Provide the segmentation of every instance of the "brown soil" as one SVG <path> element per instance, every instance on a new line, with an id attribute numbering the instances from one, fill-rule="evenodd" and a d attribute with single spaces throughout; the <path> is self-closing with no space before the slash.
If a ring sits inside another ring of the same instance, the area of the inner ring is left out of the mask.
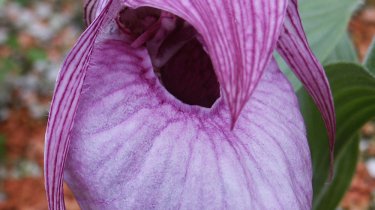
<path id="1" fill-rule="evenodd" d="M 352 35 L 352 38 L 356 48 L 358 52 L 359 58 L 361 60 L 363 60 L 367 52 L 370 45 L 375 34 L 375 7 L 370 7 L 365 9 L 361 12 L 354 16 L 352 20 L 349 25 L 349 29 Z"/>
<path id="2" fill-rule="evenodd" d="M 3 163 L 7 170 L 8 171 L 12 171 L 16 167 L 16 163 L 21 160 L 26 159 L 31 161 L 35 161 L 42 171 L 43 166 L 44 137 L 46 122 L 46 120 L 36 120 L 31 118 L 25 108 L 12 111 L 8 120 L 4 122 L 0 123 L 0 132 L 6 139 L 6 157 Z M 44 181 L 43 177 L 21 177 L 15 177 L 17 178 L 9 177 L 1 179 L 0 188 L 5 195 L 5 201 L 0 201 L 0 209 L 5 210 L 48 210 L 44 186 Z M 65 185 L 64 190 L 67 209 L 72 210 L 80 209 L 69 189 Z"/>
<path id="3" fill-rule="evenodd" d="M 353 179 L 350 187 L 346 194 L 341 203 L 341 207 L 345 209 L 356 210 L 362 210 L 369 209 L 374 199 L 373 197 L 373 193 L 375 190 L 375 179 L 369 175 L 368 171 L 364 163 L 360 162 L 357 167 L 356 173 Z M 375 7 L 371 7 L 365 9 L 354 17 L 350 23 L 349 28 L 352 35 L 352 38 L 358 52 L 359 58 L 361 61 L 364 59 L 370 45 L 371 45 L 372 41 L 375 36 Z M 375 127 L 374 123 L 367 123 L 361 130 L 363 137 L 368 138 L 374 137 L 375 133 Z M 375 157 L 375 145 L 371 143 L 364 155 Z"/>
<path id="4" fill-rule="evenodd" d="M 352 181 L 351 186 L 347 192 L 342 202 L 341 201 L 341 205 L 344 209 L 357 210 L 362 210 L 369 209 L 371 200 L 372 200 L 372 192 L 374 191 L 375 187 L 375 179 L 370 176 L 364 163 L 360 162 L 357 167 L 356 173 Z"/>
<path id="5" fill-rule="evenodd" d="M 4 190 L 7 196 L 7 202 L 0 203 L 0 209 L 5 210 L 48 210 L 44 186 L 44 180 L 41 178 L 22 178 L 24 179 L 12 180 L 6 180 L 4 184 Z M 73 196 L 69 189 L 65 186 L 64 188 L 66 208 L 69 210 L 78 210 L 80 209 Z"/>

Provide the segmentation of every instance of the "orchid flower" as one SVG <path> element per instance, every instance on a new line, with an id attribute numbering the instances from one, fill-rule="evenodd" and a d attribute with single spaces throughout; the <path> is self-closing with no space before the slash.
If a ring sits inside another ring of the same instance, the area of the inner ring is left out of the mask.
<path id="1" fill-rule="evenodd" d="M 306 39 L 297 8 L 297 0 L 85 0 L 85 17 L 88 27 L 66 58 L 58 77 L 51 108 L 46 136 L 45 161 L 45 178 L 49 209 L 64 209 L 63 180 L 70 187 L 82 209 L 310 209 L 312 204 L 312 166 L 305 128 L 293 88 L 279 69 L 273 55 L 275 49 L 279 52 L 305 86 L 320 110 L 328 131 L 331 153 L 333 149 L 335 134 L 335 117 L 332 96 L 324 70 L 311 51 Z"/>

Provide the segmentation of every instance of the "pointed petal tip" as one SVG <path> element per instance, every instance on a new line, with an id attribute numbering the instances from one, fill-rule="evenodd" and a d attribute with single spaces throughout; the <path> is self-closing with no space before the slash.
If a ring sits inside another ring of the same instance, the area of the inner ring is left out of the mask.
<path id="1" fill-rule="evenodd" d="M 324 121 L 327 131 L 329 143 L 330 157 L 330 180 L 333 176 L 334 156 L 334 146 L 336 131 L 336 120 L 334 103 L 330 86 L 323 67 L 310 49 L 303 27 L 299 13 L 296 0 L 289 1 L 284 26 L 278 42 L 278 51 L 304 85 L 306 89 L 311 96 L 320 112 Z"/>
<path id="2" fill-rule="evenodd" d="M 282 0 L 276 1 L 268 0 L 264 0 L 261 4 L 253 3 L 252 0 L 241 1 L 234 3 L 227 1 L 214 0 L 207 4 L 203 4 L 199 1 L 183 1 L 184 3 L 174 0 L 126 0 L 125 5 L 133 8 L 144 6 L 152 7 L 161 9 L 180 17 L 193 26 L 198 33 L 205 49 L 210 58 L 220 85 L 225 90 L 232 118 L 229 126 L 233 129 L 244 105 L 245 105 L 257 86 L 272 56 L 282 25 L 283 20 L 288 0 Z M 267 13 L 267 18 L 263 13 Z"/>
<path id="3" fill-rule="evenodd" d="M 269 67 L 257 88 L 239 115 L 240 99 L 230 101 L 233 109 L 229 109 L 227 101 L 222 100 L 220 108 L 221 112 L 213 118 L 211 126 L 196 126 L 197 120 L 177 110 L 172 112 L 168 104 L 160 106 L 159 100 L 151 100 L 160 97 L 154 92 L 150 92 L 147 84 L 138 79 L 145 69 L 151 73 L 150 65 L 144 66 L 134 65 L 134 69 L 127 69 L 137 57 L 143 55 L 143 51 L 124 62 L 123 55 L 132 49 L 128 46 L 117 47 L 120 42 L 102 42 L 102 47 L 95 47 L 91 60 L 98 65 L 90 65 L 84 84 L 90 84 L 90 91 L 83 91 L 72 135 L 72 143 L 67 162 L 66 172 L 69 182 L 83 209 L 167 209 L 174 206 L 181 209 L 311 209 L 312 191 L 312 178 L 310 156 L 302 118 L 299 111 L 295 94 L 291 88 L 279 88 L 289 86 L 287 81 L 275 64 Z M 93 174 L 93 166 L 100 164 L 103 169 L 111 168 L 117 170 L 98 170 Z M 236 123 L 236 129 L 230 132 L 230 118 Z M 123 107 L 125 104 L 132 112 L 122 109 L 108 109 L 108 107 Z M 117 100 L 113 100 L 112 92 L 120 93 Z M 298 116 L 295 121 L 290 122 L 290 116 Z M 135 100 L 127 95 L 141 96 Z M 233 116 L 231 110 L 239 110 Z M 287 106 L 293 104 L 290 108 L 283 110 Z M 103 103 L 96 103 L 99 98 Z M 290 126 L 281 127 L 280 124 Z M 145 107 L 154 107 L 146 110 Z"/>
<path id="4" fill-rule="evenodd" d="M 331 144 L 329 145 L 330 159 L 329 172 L 328 183 L 332 183 L 334 175 L 334 144 Z M 333 143 L 334 141 L 335 135 L 334 137 L 334 135 L 330 138 L 333 138 Z"/>
<path id="5" fill-rule="evenodd" d="M 233 131 L 237 121 L 235 116 L 231 115 L 231 119 L 230 130 Z"/>
<path id="6" fill-rule="evenodd" d="M 233 131 L 233 129 L 234 129 L 244 107 L 247 101 L 248 100 L 244 100 L 241 102 L 242 101 L 237 101 L 234 99 L 230 100 L 230 98 L 227 102 L 228 104 L 230 115 L 230 130 Z"/>

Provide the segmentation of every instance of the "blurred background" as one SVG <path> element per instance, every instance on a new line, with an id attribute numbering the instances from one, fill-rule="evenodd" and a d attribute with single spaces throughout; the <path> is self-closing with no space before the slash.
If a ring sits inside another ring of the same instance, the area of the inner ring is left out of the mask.
<path id="1" fill-rule="evenodd" d="M 59 68 L 68 51 L 84 29 L 82 2 L 74 0 L 0 0 L 0 209 L 9 210 L 42 210 L 47 209 L 43 180 L 43 165 L 44 135 L 48 112 L 55 81 Z M 361 156 L 351 186 L 340 204 L 340 209 L 375 209 L 375 122 L 369 122 L 361 129 Z M 359 8 L 353 15 L 348 26 L 348 30 L 355 47 L 359 60 L 363 59 L 375 34 L 375 7 L 369 2 Z M 79 209 L 70 191 L 65 187 L 67 209 Z"/>
<path id="2" fill-rule="evenodd" d="M 81 1 L 71 0 L 58 1 L 54 0 L 0 0 L 0 209 L 15 210 L 21 209 L 40 210 L 47 209 L 43 180 L 43 164 L 44 134 L 50 102 L 57 74 L 61 64 L 68 51 L 84 29 Z M 72 197 L 68 191 L 67 209 L 79 209 Z"/>

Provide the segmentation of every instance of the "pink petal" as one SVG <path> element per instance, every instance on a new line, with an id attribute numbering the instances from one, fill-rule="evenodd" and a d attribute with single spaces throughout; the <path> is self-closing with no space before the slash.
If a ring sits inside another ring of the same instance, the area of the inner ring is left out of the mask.
<path id="1" fill-rule="evenodd" d="M 287 4 L 287 0 L 266 0 L 256 1 L 252 0 L 234 1 L 224 1 L 220 0 L 202 1 L 194 0 L 190 1 L 176 0 L 123 0 L 125 6 L 134 7 L 149 6 L 161 9 L 175 14 L 190 23 L 201 35 L 208 53 L 210 56 L 217 76 L 223 90 L 225 99 L 230 108 L 232 124 L 233 126 L 243 107 L 250 97 L 270 60 L 280 31 Z"/>
<path id="2" fill-rule="evenodd" d="M 230 130 L 228 122 L 230 116 L 227 105 L 222 97 L 210 109 L 183 104 L 169 93 L 161 84 L 153 71 L 151 61 L 145 49 L 135 50 L 113 33 L 95 45 L 81 93 L 73 129 L 71 133 L 71 144 L 65 170 L 65 178 L 75 195 L 82 209 L 310 209 L 312 196 L 310 155 L 302 119 L 294 92 L 290 84 L 278 69 L 274 59 L 270 64 L 250 100 L 246 103 L 234 129 Z"/>
<path id="3" fill-rule="evenodd" d="M 72 127 L 75 114 L 83 82 L 94 44 L 96 40 L 102 25 L 106 25 L 108 21 L 113 18 L 108 13 L 109 10 L 117 7 L 118 5 L 113 4 L 111 9 L 108 5 L 102 13 L 90 26 L 82 35 L 66 59 L 60 72 L 58 77 L 50 112 L 46 135 L 45 160 L 45 179 L 47 195 L 49 205 L 49 209 L 64 209 L 64 204 L 62 187 L 63 185 L 63 169 L 67 152 L 70 142 L 69 133 Z"/>
<path id="4" fill-rule="evenodd" d="M 46 138 L 45 175 L 49 209 L 65 209 L 62 191 L 63 171 L 66 160 L 65 177 L 83 209 L 168 209 L 172 208 L 191 209 L 310 209 L 312 196 L 311 179 L 311 162 L 302 119 L 294 93 L 290 85 L 278 69 L 274 59 L 269 63 L 274 41 L 269 36 L 276 37 L 284 6 L 276 9 L 266 0 L 254 6 L 255 10 L 251 21 L 238 22 L 232 17 L 244 15 L 236 8 L 230 16 L 215 4 L 217 10 L 208 11 L 208 6 L 190 8 L 191 4 L 200 4 L 194 1 L 185 7 L 173 1 L 190 13 L 190 19 L 166 1 L 158 3 L 193 24 L 201 34 L 218 76 L 224 93 L 210 109 L 183 104 L 164 89 L 153 72 L 150 56 L 144 48 L 133 49 L 117 31 L 113 16 L 117 15 L 121 7 L 120 2 L 110 0 L 108 5 L 84 33 L 68 57 L 60 73 L 51 109 Z M 225 27 L 208 17 L 213 11 Z M 230 131 L 228 122 L 232 119 L 238 120 L 236 126 Z M 257 20 L 264 11 L 257 13 L 263 9 L 270 14 L 264 16 L 268 21 Z M 223 37 L 224 28 L 232 27 L 232 31 Z M 247 24 L 255 23 L 255 32 Z M 213 29 L 218 32 L 209 34 Z M 245 0 L 244 4 L 253 3 Z M 207 21 L 199 20 L 198 16 Z"/>
<path id="5" fill-rule="evenodd" d="M 335 114 L 332 95 L 328 81 L 322 66 L 314 55 L 309 47 L 303 28 L 297 8 L 297 0 L 290 0 L 288 5 L 284 27 L 277 45 L 278 51 L 289 65 L 296 75 L 301 81 L 317 105 L 321 113 L 327 129 L 328 130 L 329 142 L 331 154 L 331 159 L 333 159 L 333 154 L 336 126 Z"/>
<path id="6" fill-rule="evenodd" d="M 105 6 L 109 0 L 85 0 L 84 3 L 84 18 L 87 25 L 90 25 L 101 12 L 105 7 Z"/>

